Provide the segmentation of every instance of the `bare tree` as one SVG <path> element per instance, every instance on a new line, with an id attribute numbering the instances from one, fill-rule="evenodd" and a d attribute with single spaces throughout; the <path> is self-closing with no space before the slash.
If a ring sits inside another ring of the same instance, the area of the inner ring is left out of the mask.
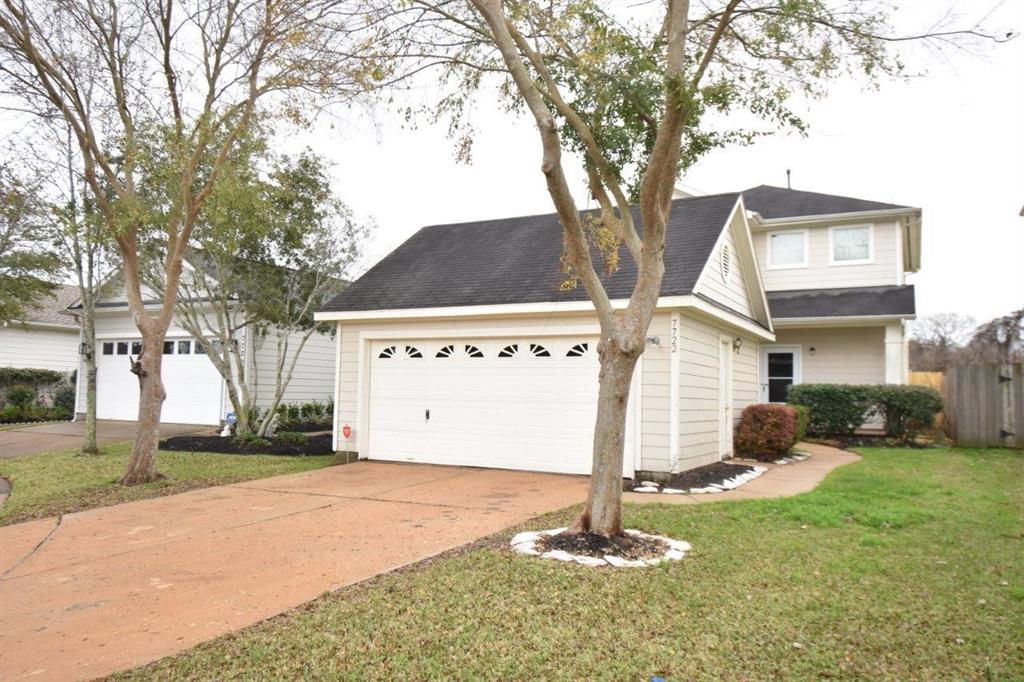
<path id="1" fill-rule="evenodd" d="M 956 313 L 938 313 L 920 317 L 910 325 L 910 360 L 911 368 L 917 371 L 944 371 L 954 363 L 956 357 L 970 339 L 978 325 L 973 317 Z"/>
<path id="2" fill-rule="evenodd" d="M 979 31 L 934 30 L 922 36 L 895 36 L 879 7 L 856 2 L 841 5 L 820 0 L 755 3 L 744 0 L 696 3 L 676 0 L 621 9 L 588 0 L 469 0 L 465 1 L 414 0 L 397 6 L 386 2 L 378 20 L 415 27 L 406 33 L 396 28 L 402 53 L 426 64 L 445 64 L 444 82 L 455 82 L 440 108 L 461 121 L 486 74 L 497 73 L 504 79 L 497 91 L 513 109 L 526 110 L 537 127 L 542 158 L 540 169 L 563 229 L 565 284 L 584 286 L 600 323 L 598 411 L 594 434 L 592 474 L 587 502 L 573 530 L 611 536 L 621 533 L 622 458 L 629 387 L 659 296 L 664 269 L 663 257 L 673 189 L 679 174 L 705 152 L 731 142 L 748 142 L 765 131 L 717 128 L 709 112 L 747 111 L 773 127 L 804 130 L 804 121 L 787 106 L 792 94 L 821 96 L 838 76 L 857 71 L 869 80 L 901 70 L 889 46 L 913 38 L 945 43 L 986 36 Z M 636 265 L 636 281 L 626 307 L 616 308 L 602 283 L 601 272 L 617 269 L 622 247 Z M 599 209 L 596 216 L 581 213 L 565 173 L 566 159 L 580 161 Z M 458 149 L 467 158 L 470 140 L 463 136 Z M 637 223 L 630 208 L 634 200 L 640 209 Z"/>
<path id="3" fill-rule="evenodd" d="M 375 75 L 350 60 L 341 45 L 348 35 L 348 17 L 338 14 L 333 0 L 200 0 L 188 3 L 177 0 L 0 0 L 0 84 L 31 114 L 50 117 L 55 110 L 71 129 L 81 157 L 86 181 L 105 235 L 116 247 L 129 309 L 142 337 L 142 351 L 132 364 L 140 386 L 138 428 L 122 483 L 129 485 L 158 479 L 155 459 L 164 391 L 161 375 L 162 345 L 175 308 L 183 261 L 199 211 L 218 181 L 224 163 L 262 109 L 300 121 L 306 106 L 328 92 L 343 96 L 361 89 Z M 155 308 L 144 301 L 140 262 L 140 243 L 155 234 L 163 246 L 163 300 Z M 151 135 L 161 135 L 167 155 L 160 167 L 173 181 L 164 183 L 173 190 L 155 201 L 141 193 L 147 141 Z"/>

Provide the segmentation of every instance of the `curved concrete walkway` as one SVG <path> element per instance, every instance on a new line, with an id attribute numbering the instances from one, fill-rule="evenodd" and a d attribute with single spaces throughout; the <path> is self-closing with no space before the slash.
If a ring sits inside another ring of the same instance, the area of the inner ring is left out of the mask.
<path id="1" fill-rule="evenodd" d="M 833 470 L 843 465 L 859 460 L 860 456 L 854 453 L 823 445 L 800 443 L 797 449 L 813 454 L 809 460 L 783 465 L 756 463 L 769 469 L 766 473 L 736 489 L 714 494 L 678 494 L 624 493 L 624 501 L 635 503 L 695 504 L 725 501 L 791 496 L 812 490 Z"/>

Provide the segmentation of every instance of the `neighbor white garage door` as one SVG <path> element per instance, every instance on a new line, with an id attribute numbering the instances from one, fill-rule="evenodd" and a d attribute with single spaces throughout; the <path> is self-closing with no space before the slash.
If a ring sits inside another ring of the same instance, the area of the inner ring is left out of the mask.
<path id="1" fill-rule="evenodd" d="M 165 341 L 162 365 L 162 377 L 166 393 L 160 421 L 171 423 L 218 425 L 221 417 L 222 397 L 222 378 L 199 345 L 187 339 Z M 137 356 L 141 349 L 141 342 L 136 339 L 104 340 L 98 343 L 100 351 L 97 366 L 97 415 L 99 419 L 136 420 L 138 415 L 139 386 L 137 376 L 131 373 L 129 356 Z"/>
<path id="2" fill-rule="evenodd" d="M 367 456 L 372 459 L 590 474 L 598 382 L 597 338 L 537 338 L 533 339 L 467 340 L 394 340 L 373 342 L 370 349 L 368 440 Z M 624 475 L 633 476 L 633 418 L 627 421 Z"/>

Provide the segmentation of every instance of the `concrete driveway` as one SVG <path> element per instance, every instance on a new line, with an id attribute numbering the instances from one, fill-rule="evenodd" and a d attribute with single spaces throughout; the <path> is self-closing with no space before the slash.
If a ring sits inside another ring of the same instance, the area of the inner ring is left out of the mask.
<path id="1" fill-rule="evenodd" d="M 64 422 L 4 430 L 0 431 L 0 458 L 10 458 L 81 446 L 84 430 L 84 420 L 73 422 Z M 100 444 L 133 440 L 137 422 L 131 421 L 98 420 L 97 425 L 97 439 Z M 163 437 L 213 429 L 205 426 L 174 424 L 161 424 L 160 432 Z"/>
<path id="2" fill-rule="evenodd" d="M 457 547 L 538 515 L 584 500 L 587 477 L 363 461 L 305 473 L 205 489 L 0 528 L 0 678 L 46 680 L 92 678 L 155 660 L 256 622 L 341 587 Z"/>

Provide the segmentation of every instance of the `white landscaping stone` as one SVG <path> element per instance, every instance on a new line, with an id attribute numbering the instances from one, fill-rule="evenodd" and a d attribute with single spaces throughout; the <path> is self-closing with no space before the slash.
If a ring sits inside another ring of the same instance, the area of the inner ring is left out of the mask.
<path id="1" fill-rule="evenodd" d="M 525 531 L 517 534 L 511 540 L 510 544 L 514 546 L 526 543 L 532 543 L 541 537 L 541 532 Z"/>
<path id="2" fill-rule="evenodd" d="M 646 487 L 657 487 L 658 485 L 659 484 L 653 481 L 641 481 L 641 486 Z"/>
<path id="3" fill-rule="evenodd" d="M 665 488 L 660 491 L 664 494 L 685 494 L 687 491 L 679 489 L 671 488 Z"/>
<path id="4" fill-rule="evenodd" d="M 660 491 L 657 487 L 647 486 L 635 488 L 634 487 L 633 492 L 644 493 L 656 493 Z"/>
<path id="5" fill-rule="evenodd" d="M 533 541 L 512 546 L 514 551 L 520 554 L 537 556 L 541 555 L 539 551 L 535 549 Z"/>
<path id="6" fill-rule="evenodd" d="M 683 552 L 689 552 L 692 548 L 688 542 L 684 541 L 665 538 L 667 543 L 671 549 L 676 550 Z"/>
<path id="7" fill-rule="evenodd" d="M 549 529 L 549 530 L 542 531 L 540 532 L 549 536 L 554 536 L 558 535 L 567 530 L 567 527 L 560 527 L 562 528 Z"/>
<path id="8" fill-rule="evenodd" d="M 544 559 L 553 559 L 566 562 L 571 562 L 575 560 L 575 556 L 563 550 L 551 550 L 539 555 Z"/>
<path id="9" fill-rule="evenodd" d="M 664 555 L 665 560 L 681 560 L 685 556 L 684 552 L 680 551 L 676 549 L 669 549 Z"/>
<path id="10" fill-rule="evenodd" d="M 603 559 L 584 555 L 573 555 L 574 560 L 581 565 L 592 566 L 606 566 L 607 562 Z"/>

